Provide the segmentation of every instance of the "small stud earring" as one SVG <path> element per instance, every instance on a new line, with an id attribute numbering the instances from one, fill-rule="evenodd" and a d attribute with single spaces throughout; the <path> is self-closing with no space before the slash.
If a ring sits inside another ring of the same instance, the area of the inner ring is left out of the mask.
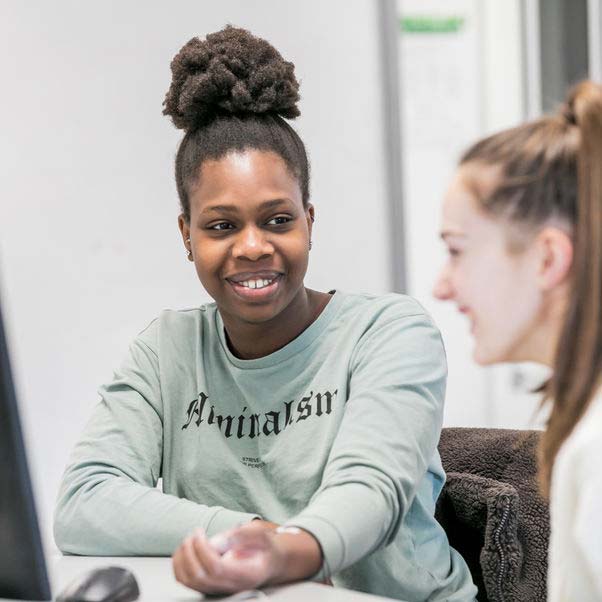
<path id="1" fill-rule="evenodd" d="M 309 250 L 311 250 L 313 245 L 312 246 L 312 241 L 310 238 L 309 245 Z"/>
<path id="2" fill-rule="evenodd" d="M 189 249 L 187 249 L 187 255 L 188 259 L 191 259 L 192 255 L 192 251 Z M 188 243 L 190 243 L 190 238 L 187 238 L 185 242 Z"/>

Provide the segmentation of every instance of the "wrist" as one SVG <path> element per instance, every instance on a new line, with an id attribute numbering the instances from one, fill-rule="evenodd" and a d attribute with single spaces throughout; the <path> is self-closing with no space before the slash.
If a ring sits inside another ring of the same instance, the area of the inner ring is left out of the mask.
<path id="1" fill-rule="evenodd" d="M 273 534 L 275 544 L 281 559 L 274 574 L 269 580 L 269 584 L 276 584 L 307 579 L 319 572 L 322 564 L 322 551 L 320 545 L 313 535 L 302 529 L 295 527 L 278 527 Z"/>
<path id="2" fill-rule="evenodd" d="M 255 525 L 263 528 L 266 530 L 270 531 L 274 530 L 274 531 L 280 527 L 278 524 L 266 520 L 261 518 L 254 518 L 251 522 Z"/>

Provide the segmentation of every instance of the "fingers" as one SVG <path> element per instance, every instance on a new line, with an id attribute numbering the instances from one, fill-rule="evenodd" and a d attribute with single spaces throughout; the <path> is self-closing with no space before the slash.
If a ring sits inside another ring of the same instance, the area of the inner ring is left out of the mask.
<path id="1" fill-rule="evenodd" d="M 188 587 L 204 593 L 219 593 L 232 591 L 220 579 L 222 571 L 220 556 L 211 548 L 203 531 L 198 530 L 184 540 L 173 556 L 173 567 L 176 580 Z"/>
<path id="2" fill-rule="evenodd" d="M 203 531 L 197 531 L 192 538 L 192 551 L 201 567 L 209 579 L 219 579 L 223 571 L 221 564 L 221 555 L 212 547 Z"/>
<path id="3" fill-rule="evenodd" d="M 173 563 L 174 575 L 179 582 L 202 593 L 230 593 L 254 587 L 265 581 L 268 576 L 270 561 L 269 536 L 264 529 L 257 529 L 246 525 L 237 529 L 215 536 L 209 541 L 202 530 L 196 531 L 183 542 L 173 555 Z"/>
<path id="4" fill-rule="evenodd" d="M 198 578 L 206 577 L 206 571 L 196 555 L 194 543 L 196 538 L 194 535 L 185 539 L 181 546 L 182 562 L 182 571 L 186 579 L 190 582 L 195 582 Z"/>

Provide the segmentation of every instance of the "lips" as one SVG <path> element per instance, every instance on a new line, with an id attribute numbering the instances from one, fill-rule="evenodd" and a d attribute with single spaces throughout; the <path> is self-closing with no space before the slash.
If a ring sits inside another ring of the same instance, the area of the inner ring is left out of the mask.
<path id="1" fill-rule="evenodd" d="M 252 272 L 240 273 L 226 278 L 236 295 L 241 298 L 248 301 L 264 301 L 268 300 L 276 294 L 280 285 L 282 278 L 282 274 L 274 271 L 262 271 L 258 272 Z"/>
<path id="2" fill-rule="evenodd" d="M 260 270 L 262 271 L 248 272 L 243 272 L 231 275 L 225 278 L 229 281 L 233 283 L 238 283 L 251 280 L 272 280 L 276 278 L 282 274 L 278 271 L 270 270 Z"/>

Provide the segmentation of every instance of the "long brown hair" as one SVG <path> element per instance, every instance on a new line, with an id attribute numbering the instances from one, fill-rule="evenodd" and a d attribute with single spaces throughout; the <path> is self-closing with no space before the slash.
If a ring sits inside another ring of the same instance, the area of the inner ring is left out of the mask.
<path id="1" fill-rule="evenodd" d="M 500 168 L 500 177 L 493 193 L 481 202 L 487 211 L 505 218 L 511 223 L 536 228 L 552 218 L 559 218 L 571 225 L 574 251 L 570 277 L 571 293 L 555 355 L 552 376 L 543 387 L 544 401 L 552 404 L 546 431 L 541 438 L 539 464 L 540 483 L 544 494 L 549 495 L 553 465 L 558 451 L 584 413 L 600 386 L 602 374 L 602 86 L 589 81 L 582 81 L 571 90 L 559 112 L 493 135 L 476 143 L 462 155 L 460 164 L 474 162 Z"/>

